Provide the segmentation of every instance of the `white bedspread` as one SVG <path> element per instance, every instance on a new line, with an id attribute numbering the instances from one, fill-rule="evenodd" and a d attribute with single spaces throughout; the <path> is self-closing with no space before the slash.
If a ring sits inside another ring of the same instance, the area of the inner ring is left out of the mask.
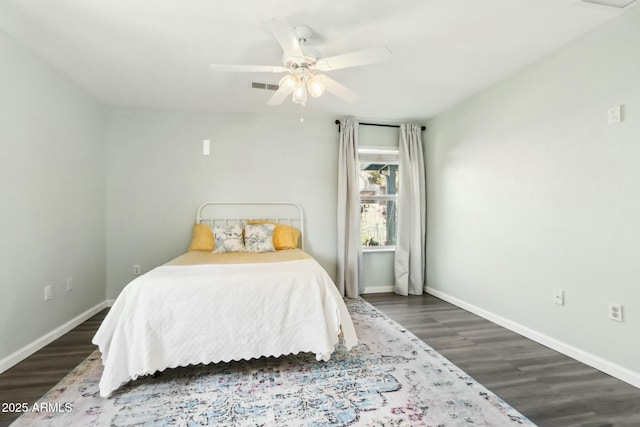
<path id="1" fill-rule="evenodd" d="M 305 352 L 315 353 L 318 360 L 327 360 L 338 341 L 338 335 L 342 330 L 345 345 L 349 348 L 357 344 L 356 334 L 344 301 L 324 269 L 313 258 L 294 261 L 252 264 L 217 264 L 186 266 L 161 266 L 132 281 L 119 296 L 93 339 L 101 351 L 104 370 L 100 383 L 100 394 L 106 397 L 123 384 L 140 376 L 175 367 L 201 363 L 205 364 Z"/>

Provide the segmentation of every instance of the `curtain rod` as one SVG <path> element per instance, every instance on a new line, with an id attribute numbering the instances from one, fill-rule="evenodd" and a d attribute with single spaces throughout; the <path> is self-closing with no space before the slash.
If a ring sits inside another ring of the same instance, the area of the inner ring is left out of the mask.
<path id="1" fill-rule="evenodd" d="M 386 127 L 399 128 L 400 126 L 399 125 L 383 124 L 369 123 L 359 122 L 359 125 L 371 126 Z M 338 125 L 338 131 L 340 131 L 340 120 L 335 120 L 335 124 Z M 424 131 L 426 130 L 426 126 L 421 126 L 421 130 Z"/>

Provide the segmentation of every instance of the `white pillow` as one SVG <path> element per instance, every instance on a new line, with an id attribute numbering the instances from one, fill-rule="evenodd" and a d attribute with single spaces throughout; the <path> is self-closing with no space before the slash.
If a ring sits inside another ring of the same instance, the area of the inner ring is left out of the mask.
<path id="1" fill-rule="evenodd" d="M 213 231 L 215 243 L 213 253 L 219 253 L 240 252 L 244 251 L 244 245 L 242 235 L 242 226 L 238 224 L 227 226 L 215 226 Z"/>
<path id="2" fill-rule="evenodd" d="M 271 252 L 275 251 L 273 243 L 273 233 L 275 228 L 275 224 L 249 224 L 244 227 L 245 235 L 244 233 L 245 250 L 248 252 Z"/>

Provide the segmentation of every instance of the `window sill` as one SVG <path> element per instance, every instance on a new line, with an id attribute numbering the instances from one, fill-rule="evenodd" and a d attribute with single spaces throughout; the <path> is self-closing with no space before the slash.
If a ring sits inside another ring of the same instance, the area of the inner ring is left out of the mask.
<path id="1" fill-rule="evenodd" d="M 373 246 L 369 246 L 367 247 L 362 247 L 362 248 L 363 253 L 367 253 L 386 252 L 395 252 L 395 246 L 379 246 L 377 247 Z"/>

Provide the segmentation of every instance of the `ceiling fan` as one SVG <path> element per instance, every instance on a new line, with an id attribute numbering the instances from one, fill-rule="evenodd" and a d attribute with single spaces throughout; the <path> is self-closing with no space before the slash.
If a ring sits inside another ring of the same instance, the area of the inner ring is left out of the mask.
<path id="1" fill-rule="evenodd" d="M 356 93 L 322 73 L 334 70 L 370 64 L 387 60 L 391 55 L 391 51 L 387 47 L 366 49 L 326 58 L 322 58 L 318 51 L 306 45 L 313 32 L 308 26 L 290 27 L 285 21 L 274 19 L 268 23 L 271 31 L 284 52 L 281 66 L 257 65 L 231 65 L 213 64 L 209 66 L 213 71 L 226 72 L 260 72 L 287 73 L 279 82 L 279 88 L 269 100 L 267 105 L 280 105 L 291 93 L 293 102 L 305 106 L 308 94 L 315 98 L 320 96 L 326 91 L 349 103 L 355 102 L 360 98 Z"/>

